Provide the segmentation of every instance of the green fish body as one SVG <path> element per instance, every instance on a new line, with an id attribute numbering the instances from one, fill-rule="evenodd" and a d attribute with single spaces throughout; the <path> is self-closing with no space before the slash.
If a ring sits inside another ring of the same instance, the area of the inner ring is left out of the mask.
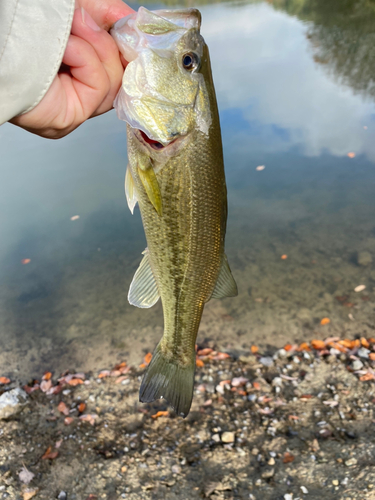
<path id="1" fill-rule="evenodd" d="M 164 397 L 178 414 L 184 417 L 189 413 L 192 402 L 195 367 L 195 343 L 204 305 L 209 299 L 237 295 L 237 288 L 230 271 L 224 251 L 227 211 L 227 199 L 219 118 L 207 47 L 199 32 L 201 14 L 196 10 L 150 12 L 141 7 L 138 13 L 115 25 L 112 32 L 120 48 L 125 37 L 124 56 L 133 58 L 125 71 L 123 85 L 115 104 L 119 116 L 127 121 L 128 147 L 129 162 L 125 185 L 129 206 L 133 210 L 135 203 L 139 204 L 147 242 L 147 249 L 131 284 L 128 298 L 131 303 L 139 307 L 150 307 L 161 297 L 164 316 L 164 332 L 146 372 L 140 390 L 140 402 L 150 402 Z M 131 30 L 137 31 L 131 41 Z"/>

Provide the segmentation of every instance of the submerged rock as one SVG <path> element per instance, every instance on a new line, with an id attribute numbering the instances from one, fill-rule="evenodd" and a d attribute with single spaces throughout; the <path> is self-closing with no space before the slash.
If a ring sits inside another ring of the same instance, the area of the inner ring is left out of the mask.
<path id="1" fill-rule="evenodd" d="M 362 251 L 357 253 L 357 261 L 358 265 L 363 266 L 367 266 L 371 264 L 373 260 L 372 257 L 372 255 L 367 251 Z"/>
<path id="2" fill-rule="evenodd" d="M 5 392 L 0 396 L 0 419 L 5 419 L 18 414 L 28 401 L 28 397 L 25 391 L 19 388 L 15 388 L 15 389 Z"/>

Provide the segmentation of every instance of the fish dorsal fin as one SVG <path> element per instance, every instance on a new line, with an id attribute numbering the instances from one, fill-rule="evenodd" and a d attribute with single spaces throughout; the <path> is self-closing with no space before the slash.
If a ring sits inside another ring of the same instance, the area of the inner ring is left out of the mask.
<path id="1" fill-rule="evenodd" d="M 128 205 L 129 209 L 133 215 L 135 205 L 138 201 L 136 194 L 134 183 L 132 176 L 130 172 L 130 169 L 129 164 L 126 171 L 125 182 L 125 192 Z"/>
<path id="2" fill-rule="evenodd" d="M 140 308 L 150 308 L 157 302 L 160 296 L 158 289 L 150 264 L 148 250 L 147 249 L 143 252 L 144 256 L 137 270 L 131 283 L 128 295 L 128 300 L 130 304 Z"/>
<path id="3" fill-rule="evenodd" d="M 237 286 L 230 269 L 227 258 L 224 253 L 219 274 L 214 290 L 211 296 L 212 298 L 221 299 L 219 298 L 238 296 L 238 291 Z"/>

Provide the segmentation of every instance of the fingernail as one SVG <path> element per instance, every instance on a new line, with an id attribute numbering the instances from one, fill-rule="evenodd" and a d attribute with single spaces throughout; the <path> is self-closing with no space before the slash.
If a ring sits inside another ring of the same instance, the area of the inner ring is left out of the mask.
<path id="1" fill-rule="evenodd" d="M 88 26 L 90 28 L 95 31 L 101 31 L 101 29 L 95 22 L 89 14 L 81 6 L 81 10 L 82 22 Z"/>

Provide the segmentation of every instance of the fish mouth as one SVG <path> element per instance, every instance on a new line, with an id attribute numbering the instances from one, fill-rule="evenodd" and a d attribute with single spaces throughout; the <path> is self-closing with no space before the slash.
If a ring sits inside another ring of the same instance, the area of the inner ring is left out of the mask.
<path id="1" fill-rule="evenodd" d="M 144 142 L 146 142 L 152 149 L 156 150 L 160 150 L 164 148 L 166 146 L 162 144 L 163 143 L 157 141 L 150 138 L 141 130 L 139 130 L 140 135 Z"/>
<path id="2" fill-rule="evenodd" d="M 157 151 L 161 151 L 163 150 L 180 139 L 183 136 L 179 136 L 174 139 L 166 144 L 164 144 L 149 137 L 147 135 L 143 130 L 138 129 L 136 135 L 141 141 L 145 143 L 154 150 Z"/>

